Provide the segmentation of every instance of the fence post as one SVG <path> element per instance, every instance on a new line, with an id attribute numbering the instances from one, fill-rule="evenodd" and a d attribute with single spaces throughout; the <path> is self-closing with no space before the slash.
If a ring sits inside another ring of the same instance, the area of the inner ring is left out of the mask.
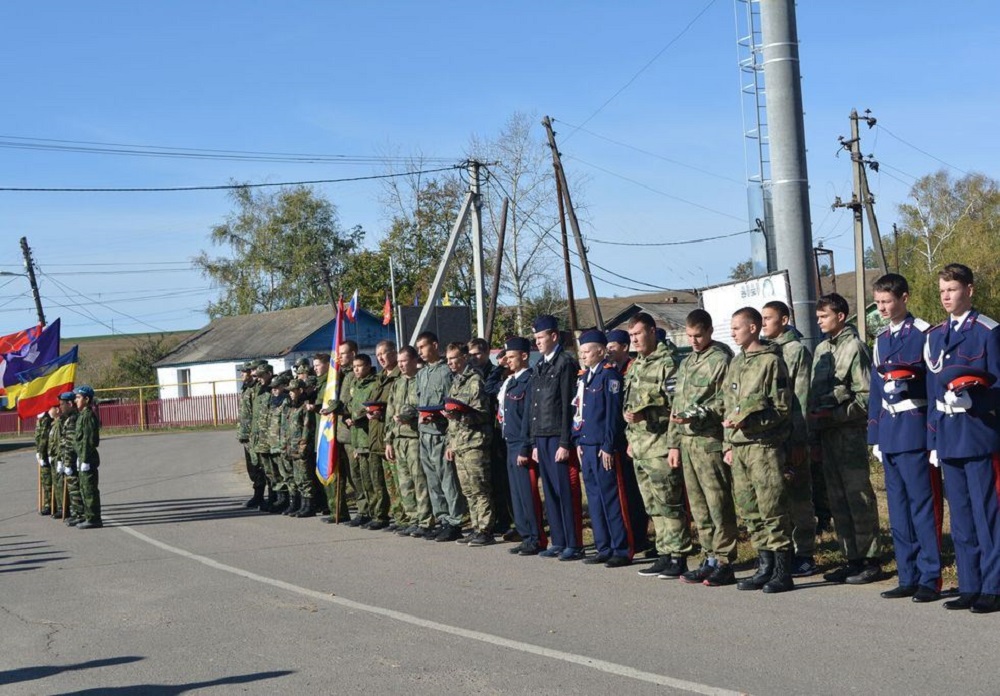
<path id="1" fill-rule="evenodd" d="M 143 389 L 140 385 L 138 389 L 139 420 L 140 431 L 145 431 L 146 429 L 145 406 L 143 398 Z"/>
<path id="2" fill-rule="evenodd" d="M 22 421 L 20 416 L 18 413 L 17 420 L 17 435 L 21 436 L 22 432 Z"/>
<path id="3" fill-rule="evenodd" d="M 217 427 L 219 423 L 218 404 L 216 392 L 216 382 L 212 380 L 212 400 L 213 422 L 213 426 Z"/>

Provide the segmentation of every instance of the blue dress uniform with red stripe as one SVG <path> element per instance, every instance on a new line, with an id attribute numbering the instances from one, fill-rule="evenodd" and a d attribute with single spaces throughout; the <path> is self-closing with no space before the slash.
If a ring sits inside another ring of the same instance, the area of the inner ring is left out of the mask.
<path id="1" fill-rule="evenodd" d="M 632 551 L 623 508 L 624 488 L 620 473 L 621 465 L 620 455 L 625 449 L 624 426 L 621 394 L 622 378 L 611 363 L 601 363 L 592 368 L 584 368 L 579 376 L 574 423 L 574 442 L 581 450 L 581 464 L 597 555 L 591 562 L 605 562 L 618 558 L 612 565 L 625 565 L 623 560 L 631 560 Z M 611 468 L 606 470 L 602 460 L 602 452 L 614 458 Z M 603 335 L 602 332 L 585 332 L 580 338 L 581 344 L 585 344 L 590 333 Z"/>
<path id="2" fill-rule="evenodd" d="M 951 608 L 962 608 L 971 603 L 973 611 L 984 612 L 1000 610 L 1000 504 L 998 500 L 996 456 L 1000 448 L 1000 433 L 997 409 L 1000 404 L 1000 386 L 995 381 L 1000 372 L 1000 333 L 996 322 L 972 309 L 960 323 L 951 319 L 931 329 L 926 338 L 924 358 L 929 372 L 928 396 L 931 403 L 928 419 L 928 449 L 934 451 L 944 473 L 945 494 L 949 502 L 952 536 L 955 546 L 961 604 L 953 604 Z"/>
<path id="3" fill-rule="evenodd" d="M 930 464 L 927 449 L 927 384 L 923 353 L 929 323 L 908 314 L 899 326 L 888 326 L 877 335 L 875 341 L 869 403 L 868 444 L 877 446 L 881 453 L 899 584 L 904 590 L 899 596 L 911 595 L 920 585 L 933 591 L 928 597 L 936 598 L 940 590 L 941 574 L 940 538 L 943 509 L 940 470 Z"/>

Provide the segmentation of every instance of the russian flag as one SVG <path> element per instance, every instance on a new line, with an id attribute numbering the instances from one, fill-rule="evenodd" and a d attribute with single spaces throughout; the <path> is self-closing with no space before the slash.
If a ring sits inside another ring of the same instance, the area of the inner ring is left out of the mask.
<path id="1" fill-rule="evenodd" d="M 324 485 L 328 485 L 336 475 L 338 464 L 338 450 L 335 438 L 337 421 L 337 416 L 333 414 L 325 415 L 321 414 L 317 435 L 317 460 L 316 465 L 317 477 Z M 321 410 L 329 400 L 336 400 L 339 396 L 340 378 L 340 369 L 336 358 L 339 347 L 344 339 L 343 325 L 345 310 L 342 297 L 338 302 L 331 352 L 332 359 L 324 392 L 320 397 L 319 406 Z"/>
<path id="2" fill-rule="evenodd" d="M 358 314 L 358 290 L 356 289 L 350 301 L 346 311 L 347 319 L 352 322 L 355 322 Z"/>
<path id="3" fill-rule="evenodd" d="M 72 389 L 75 382 L 75 375 L 78 362 L 78 346 L 74 346 L 70 351 L 48 363 L 22 372 L 18 376 L 22 383 L 8 387 L 8 406 L 16 401 L 18 414 L 22 419 L 40 415 L 50 407 L 58 404 L 59 394 Z"/>

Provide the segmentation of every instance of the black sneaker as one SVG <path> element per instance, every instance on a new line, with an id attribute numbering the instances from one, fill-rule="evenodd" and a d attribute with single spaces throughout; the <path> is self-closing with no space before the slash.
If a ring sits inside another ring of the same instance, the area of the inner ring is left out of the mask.
<path id="1" fill-rule="evenodd" d="M 478 532 L 468 543 L 468 547 L 481 547 L 495 544 L 497 542 L 491 533 L 483 532 Z"/>
<path id="2" fill-rule="evenodd" d="M 419 526 L 414 524 L 398 530 L 396 532 L 397 535 L 406 537 L 411 536 L 418 530 L 419 530 Z"/>
<path id="3" fill-rule="evenodd" d="M 817 574 L 820 571 L 812 556 L 807 557 L 801 556 L 796 556 L 793 560 L 791 574 L 792 578 L 803 577 L 809 577 Z"/>
<path id="4" fill-rule="evenodd" d="M 100 528 L 104 526 L 101 520 L 95 520 L 93 521 L 85 520 L 76 525 L 76 529 L 87 529 Z"/>
<path id="5" fill-rule="evenodd" d="M 348 524 L 348 526 L 353 527 L 361 527 L 368 524 L 372 520 L 367 516 L 356 515 Z"/>
<path id="6" fill-rule="evenodd" d="M 366 528 L 372 531 L 377 531 L 386 529 L 389 525 L 388 521 L 380 520 L 373 520 L 369 522 Z"/>
<path id="7" fill-rule="evenodd" d="M 733 569 L 731 563 L 720 564 L 714 568 L 712 572 L 703 582 L 704 586 L 714 587 L 734 584 L 736 581 Z"/>
<path id="8" fill-rule="evenodd" d="M 852 561 L 845 565 L 840 567 L 823 575 L 824 580 L 828 582 L 838 583 L 842 583 L 846 582 L 847 578 L 855 575 L 861 572 L 865 568 L 862 564 L 856 561 Z"/>
<path id="9" fill-rule="evenodd" d="M 638 575 L 645 577 L 657 577 L 668 568 L 671 563 L 671 560 L 669 556 L 661 556 L 652 564 L 638 571 Z"/>
<path id="10" fill-rule="evenodd" d="M 459 528 L 446 523 L 441 529 L 434 539 L 436 542 L 443 542 L 456 541 L 460 538 L 462 534 Z"/>
<path id="11" fill-rule="evenodd" d="M 715 568 L 715 566 L 710 565 L 707 559 L 700 564 L 698 568 L 682 573 L 679 579 L 683 582 L 689 584 L 701 584 L 711 575 Z"/>
<path id="12" fill-rule="evenodd" d="M 676 558 L 671 556 L 669 562 L 663 571 L 657 576 L 661 579 L 674 579 L 680 577 L 688 570 L 686 557 L 682 557 Z"/>

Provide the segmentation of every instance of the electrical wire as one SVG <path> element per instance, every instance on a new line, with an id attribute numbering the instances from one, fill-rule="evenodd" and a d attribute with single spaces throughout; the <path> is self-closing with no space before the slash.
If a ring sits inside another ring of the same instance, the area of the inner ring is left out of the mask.
<path id="1" fill-rule="evenodd" d="M 138 318 L 116 309 L 106 304 L 84 294 L 55 279 L 48 275 L 39 271 L 39 273 L 63 289 L 71 291 L 75 293 L 79 296 L 91 301 L 119 315 L 150 328 L 158 332 L 162 332 L 163 330 Z M 99 323 L 109 328 L 114 332 L 114 329 L 91 313 L 91 317 Z M 76 310 L 65 305 L 58 305 L 76 313 Z"/>
<path id="2" fill-rule="evenodd" d="M 614 246 L 641 247 L 664 247 L 696 244 L 711 241 L 739 236 L 751 233 L 757 230 L 753 229 L 748 229 L 737 232 L 686 240 L 666 242 L 621 242 L 597 239 L 588 237 L 588 242 Z"/>
<path id="3" fill-rule="evenodd" d="M 913 144 L 896 135 L 879 122 L 876 127 L 899 142 L 928 157 L 950 168 L 968 176 L 969 172 L 953 165 L 948 162 Z"/>

